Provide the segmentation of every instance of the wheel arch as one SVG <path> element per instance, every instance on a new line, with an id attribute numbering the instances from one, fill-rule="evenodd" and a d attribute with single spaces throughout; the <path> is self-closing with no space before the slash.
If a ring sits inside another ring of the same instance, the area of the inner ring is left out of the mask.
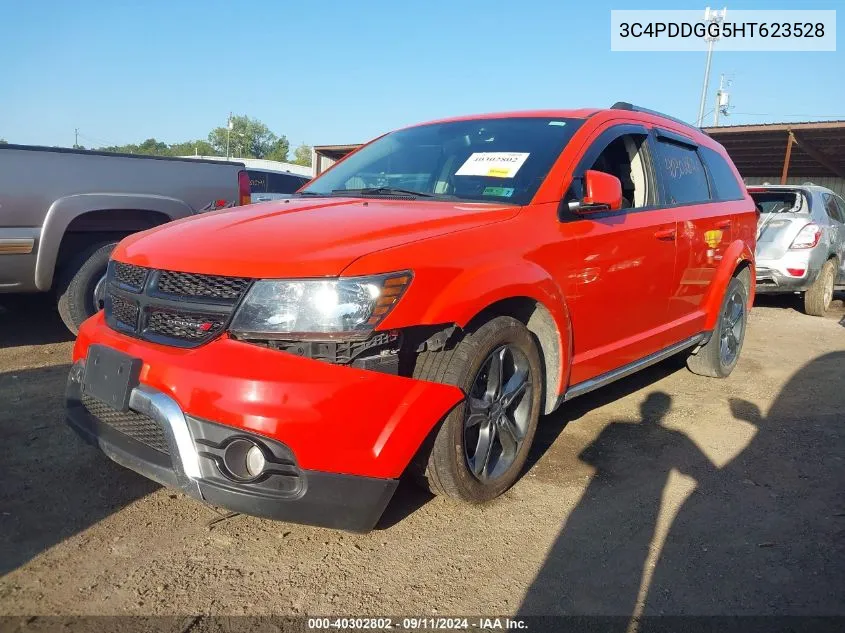
<path id="1" fill-rule="evenodd" d="M 749 310 L 754 302 L 754 286 L 752 282 L 755 277 L 754 258 L 753 251 L 743 240 L 736 240 L 727 247 L 721 263 L 714 274 L 709 290 L 704 300 L 703 307 L 706 315 L 705 320 L 705 330 L 714 330 L 718 320 L 720 308 L 725 291 L 732 278 L 737 277 L 745 284 L 747 279 L 748 301 Z"/>
<path id="2" fill-rule="evenodd" d="M 107 239 L 114 239 L 173 220 L 192 215 L 193 211 L 186 203 L 178 199 L 155 195 L 135 194 L 77 194 L 58 199 L 50 206 L 42 226 L 35 270 L 35 283 L 39 290 L 51 289 L 57 268 L 70 251 Z"/>

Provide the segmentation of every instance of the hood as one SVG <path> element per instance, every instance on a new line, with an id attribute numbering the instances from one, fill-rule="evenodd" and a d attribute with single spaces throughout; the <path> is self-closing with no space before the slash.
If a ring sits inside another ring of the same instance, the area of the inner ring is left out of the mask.
<path id="1" fill-rule="evenodd" d="M 337 276 L 357 258 L 387 248 L 508 219 L 516 215 L 520 207 L 480 203 L 460 203 L 441 201 L 402 201 L 378 199 L 343 198 L 295 199 L 232 208 L 184 219 L 129 236 L 119 244 L 113 255 L 115 259 L 142 266 L 176 271 L 260 278 L 279 278 Z"/>

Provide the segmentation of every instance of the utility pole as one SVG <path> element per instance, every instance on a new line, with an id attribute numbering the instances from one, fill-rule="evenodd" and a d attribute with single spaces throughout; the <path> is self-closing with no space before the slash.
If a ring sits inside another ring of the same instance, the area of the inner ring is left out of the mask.
<path id="1" fill-rule="evenodd" d="M 714 112 L 714 126 L 718 126 L 720 113 L 729 116 L 729 102 L 730 96 L 726 89 L 733 81 L 729 79 L 725 83 L 725 75 L 721 73 L 719 88 L 716 94 L 716 106 Z"/>
<path id="2" fill-rule="evenodd" d="M 230 138 L 230 134 L 233 127 L 232 112 L 230 112 L 227 123 L 227 132 L 226 151 L 226 155 L 227 161 L 229 158 Z"/>
<path id="3" fill-rule="evenodd" d="M 78 143 L 78 128 L 75 128 L 75 137 L 74 148 L 78 148 L 79 144 Z"/>
<path id="4" fill-rule="evenodd" d="M 713 48 L 714 44 L 719 38 L 708 35 L 707 38 L 708 46 L 705 71 L 700 101 L 699 112 L 696 125 L 700 128 L 703 123 L 709 79 Z M 720 24 L 725 18 L 727 9 L 723 7 L 723 11 L 711 10 L 709 6 L 705 10 L 705 21 L 709 29 L 710 24 Z"/>

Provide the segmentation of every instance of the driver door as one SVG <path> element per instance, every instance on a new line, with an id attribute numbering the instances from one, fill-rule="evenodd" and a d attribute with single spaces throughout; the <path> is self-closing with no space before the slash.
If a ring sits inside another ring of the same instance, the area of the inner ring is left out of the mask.
<path id="1" fill-rule="evenodd" d="M 659 208 L 657 187 L 652 165 L 651 137 L 644 125 L 614 125 L 598 132 L 579 161 L 567 199 L 581 199 L 583 193 L 579 189 L 585 170 L 592 169 L 609 173 L 621 179 L 623 194 L 623 210 L 573 217 L 569 221 L 582 223 L 577 242 L 579 268 L 574 271 L 576 292 L 570 306 L 574 338 L 574 354 L 570 384 L 576 384 L 633 362 L 670 345 L 665 329 L 675 266 L 677 229 L 674 210 Z"/>

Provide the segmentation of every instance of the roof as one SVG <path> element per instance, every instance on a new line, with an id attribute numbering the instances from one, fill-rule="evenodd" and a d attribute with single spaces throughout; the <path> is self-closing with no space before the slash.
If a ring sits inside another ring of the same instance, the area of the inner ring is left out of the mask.
<path id="1" fill-rule="evenodd" d="M 311 178 L 312 174 L 312 170 L 310 166 L 305 166 L 284 162 L 265 159 L 249 158 L 236 158 L 234 157 L 228 160 L 233 160 L 243 164 L 248 169 L 265 171 L 277 173 L 286 173 Z M 224 162 L 228 159 L 224 157 L 210 156 L 185 156 L 181 158 Z"/>
<path id="2" fill-rule="evenodd" d="M 706 133 L 725 147 L 742 176 L 773 177 L 782 173 L 790 133 L 795 141 L 791 148 L 788 175 L 794 177 L 814 177 L 835 176 L 845 178 L 845 120 L 831 121 L 815 121 L 725 126 L 703 128 Z"/>

